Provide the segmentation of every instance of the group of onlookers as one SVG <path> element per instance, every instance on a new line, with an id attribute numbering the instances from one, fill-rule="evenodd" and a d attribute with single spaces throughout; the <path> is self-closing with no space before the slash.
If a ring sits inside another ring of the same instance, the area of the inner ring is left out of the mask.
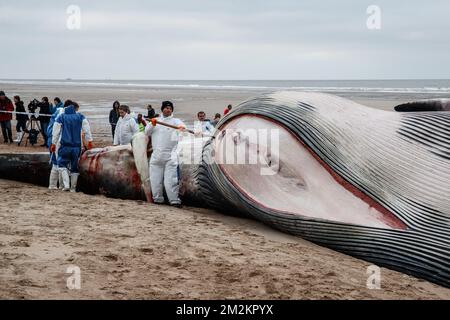
<path id="1" fill-rule="evenodd" d="M 34 118 L 35 112 L 31 112 L 29 104 L 27 113 L 24 105 L 19 96 L 14 96 L 14 105 L 4 92 L 0 90 L 0 122 L 5 143 L 12 143 L 11 121 L 14 113 L 16 113 L 18 140 L 22 138 L 20 135 L 27 131 L 27 124 L 30 119 L 39 121 L 44 141 L 43 145 L 49 148 L 52 167 L 49 182 L 49 189 L 58 189 L 58 184 L 62 190 L 76 191 L 78 176 L 78 164 L 84 142 L 83 137 L 88 144 L 87 149 L 92 149 L 92 136 L 88 121 L 79 111 L 79 106 L 75 101 L 67 100 L 63 103 L 58 97 L 53 100 L 54 104 L 50 104 L 47 97 L 43 97 L 40 102 L 35 100 L 39 108 L 38 118 Z M 151 105 L 147 106 L 147 116 L 140 114 L 135 116 L 127 105 L 122 105 L 116 100 L 109 115 L 109 120 L 113 137 L 114 145 L 125 145 L 130 143 L 134 134 L 141 132 L 151 137 L 153 151 L 149 162 L 150 172 L 150 182 L 154 203 L 160 204 L 164 203 L 164 189 L 170 204 L 174 206 L 181 206 L 181 201 L 178 194 L 179 186 L 177 151 L 178 135 L 186 130 L 184 123 L 179 119 L 173 116 L 174 106 L 171 101 L 163 101 L 161 107 L 161 114 L 157 114 Z M 208 120 L 205 111 L 198 111 L 193 133 L 210 136 L 214 133 L 214 128 L 221 119 L 221 114 L 217 113 L 213 120 Z M 224 111 L 224 115 L 230 112 L 233 106 L 229 105 Z"/>
<path id="2" fill-rule="evenodd" d="M 127 105 L 121 105 L 119 101 L 115 101 L 109 115 L 109 122 L 111 126 L 111 131 L 114 145 L 122 145 L 130 143 L 132 136 L 137 132 L 144 132 L 147 125 L 147 121 L 160 116 L 150 104 L 147 107 L 147 115 L 145 116 L 141 113 L 135 116 Z M 195 123 L 195 131 L 207 134 L 212 134 L 215 127 L 222 117 L 220 113 L 216 113 L 213 120 L 207 119 L 205 111 L 199 111 L 197 114 L 197 120 Z M 228 105 L 224 112 L 224 116 L 232 109 L 232 105 Z"/>
<path id="3" fill-rule="evenodd" d="M 93 141 L 89 123 L 85 117 L 79 111 L 79 105 L 75 101 L 67 100 L 63 103 L 60 98 L 55 97 L 51 105 L 47 97 L 43 97 L 41 101 L 35 100 L 31 101 L 28 107 L 28 113 L 25 107 L 19 96 L 14 96 L 14 105 L 4 92 L 0 90 L 0 120 L 4 142 L 9 143 L 13 143 L 11 125 L 11 121 L 15 112 L 17 121 L 16 130 L 18 134 L 16 141 L 21 141 L 25 131 L 30 133 L 33 129 L 29 130 L 28 125 L 28 120 L 38 121 L 40 125 L 39 131 L 42 133 L 44 140 L 43 146 L 47 147 L 50 152 L 50 162 L 52 166 L 49 179 L 49 189 L 58 189 L 58 184 L 62 190 L 75 192 L 78 178 L 78 164 L 83 146 L 90 150 L 93 146 L 92 141 Z"/>
<path id="4" fill-rule="evenodd" d="M 27 123 L 30 119 L 30 118 L 25 108 L 24 103 L 18 95 L 14 96 L 14 103 L 7 97 L 3 91 L 0 91 L 0 122 L 4 143 L 20 142 L 25 132 L 28 132 Z M 30 105 L 36 105 L 33 110 L 37 111 L 38 118 L 32 117 L 33 119 L 39 122 L 40 128 L 44 141 L 43 146 L 47 146 L 48 135 L 47 134 L 47 130 L 51 115 L 57 106 L 61 104 L 61 100 L 59 98 L 55 98 L 54 105 L 50 104 L 48 97 L 43 97 L 40 102 L 36 100 L 30 102 L 29 108 L 30 110 Z M 13 140 L 11 121 L 13 118 L 13 113 L 15 113 L 17 122 L 16 127 L 17 136 L 15 140 Z"/>

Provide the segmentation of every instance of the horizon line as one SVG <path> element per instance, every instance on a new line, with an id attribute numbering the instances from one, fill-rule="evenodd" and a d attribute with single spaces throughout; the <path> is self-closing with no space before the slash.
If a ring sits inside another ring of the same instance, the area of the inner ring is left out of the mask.
<path id="1" fill-rule="evenodd" d="M 21 80 L 31 80 L 54 81 L 387 81 L 385 80 L 392 81 L 425 80 L 450 80 L 450 78 L 359 78 L 325 79 L 141 79 L 130 79 L 108 78 L 73 78 L 67 77 L 69 78 L 0 78 L 0 81 L 5 81 L 12 80 L 16 81 Z"/>

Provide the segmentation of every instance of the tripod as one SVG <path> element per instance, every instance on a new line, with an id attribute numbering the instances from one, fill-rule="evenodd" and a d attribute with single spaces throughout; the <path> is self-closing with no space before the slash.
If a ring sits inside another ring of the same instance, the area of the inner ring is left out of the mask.
<path id="1" fill-rule="evenodd" d="M 27 146 L 28 140 L 32 146 L 37 143 L 38 135 L 42 130 L 40 126 L 39 122 L 36 117 L 32 115 L 27 123 L 27 127 L 25 131 L 28 135 L 26 139 L 25 146 Z M 18 143 L 19 147 L 25 135 L 24 133 Z M 36 126 L 37 130 L 35 128 Z"/>

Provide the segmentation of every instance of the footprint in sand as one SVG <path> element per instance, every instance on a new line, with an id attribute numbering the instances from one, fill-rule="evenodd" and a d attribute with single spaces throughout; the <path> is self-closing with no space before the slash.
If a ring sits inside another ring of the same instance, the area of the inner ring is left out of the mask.
<path id="1" fill-rule="evenodd" d="M 153 254 L 154 250 L 151 248 L 140 248 L 139 251 L 145 254 L 151 254 L 149 255 Z"/>
<path id="2" fill-rule="evenodd" d="M 10 245 L 14 247 L 30 247 L 30 245 L 27 241 L 23 240 L 16 240 L 18 241 L 11 242 Z"/>
<path id="3" fill-rule="evenodd" d="M 108 261 L 113 261 L 115 262 L 119 260 L 119 257 L 117 255 L 113 254 L 110 254 L 103 256 L 104 259 Z"/>
<path id="4" fill-rule="evenodd" d="M 178 268 L 182 266 L 182 263 L 178 261 L 174 261 L 170 262 L 167 264 L 171 267 Z"/>

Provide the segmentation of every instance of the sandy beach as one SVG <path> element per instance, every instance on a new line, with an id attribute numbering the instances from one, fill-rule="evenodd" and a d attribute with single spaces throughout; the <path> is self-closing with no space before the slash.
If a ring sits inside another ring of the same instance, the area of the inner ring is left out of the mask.
<path id="1" fill-rule="evenodd" d="M 110 199 L 104 197 L 49 191 L 45 188 L 0 179 L 3 201 L 7 201 L 7 206 L 0 214 L 0 250 L 1 258 L 0 297 L 5 299 L 450 299 L 450 290 L 397 272 L 381 268 L 381 289 L 367 289 L 367 263 L 268 228 L 258 222 L 226 216 L 210 210 L 186 207 L 179 209 L 139 202 Z M 81 290 L 69 290 L 66 285 L 68 266 L 79 266 L 81 273 Z"/>
<path id="2" fill-rule="evenodd" d="M 215 317 L 201 300 L 223 300 L 232 307 L 264 304 L 259 300 L 287 300 L 271 315 L 305 314 L 303 300 L 450 300 L 450 69 L 449 1 L 382 1 L 378 3 L 355 1 L 143 1 L 43 1 L 38 4 L 30 1 L 1 1 L 0 6 L 0 34 L 2 39 L 0 89 L 0 300 L 169 300 L 183 310 L 148 308 L 148 312 L 183 317 Z M 58 157 L 56 168 L 50 158 L 45 117 L 67 101 L 75 102 L 59 123 L 51 149 Z M 271 314 L 262 308 L 224 310 L 231 314 Z M 340 302 L 322 310 L 333 312 Z M 116 102 L 123 106 L 114 116 Z"/>
<path id="3" fill-rule="evenodd" d="M 450 290 L 382 267 L 381 289 L 368 289 L 366 285 L 368 263 L 271 229 L 257 222 L 228 216 L 210 210 L 186 207 L 182 209 L 152 205 L 144 202 L 119 200 L 102 197 L 50 191 L 44 188 L 12 181 L 0 180 L 2 208 L 0 230 L 0 298 L 7 299 L 285 299 L 450 299 Z M 222 111 L 228 103 L 235 105 L 259 93 L 254 91 L 224 90 L 166 89 L 150 90 L 114 88 L 77 88 L 15 85 L 2 86 L 9 96 L 19 94 L 27 103 L 30 98 L 42 96 L 72 98 L 81 103 L 81 110 L 91 121 L 96 146 L 107 146 L 110 142 L 107 115 L 114 99 L 129 104 L 136 113 L 144 111 L 146 103 L 153 103 L 157 109 L 161 100 L 171 99 L 175 102 L 176 114 L 188 123 L 195 119 L 197 111 L 204 110 L 209 115 Z M 378 109 L 389 110 L 399 103 L 409 100 L 406 96 L 395 100 L 359 97 L 354 100 Z M 67 277 L 66 270 L 71 264 L 81 269 L 81 290 L 69 290 L 66 285 Z M 12 153 L 44 151 L 42 147 L 7 145 L 1 144 L 0 153 Z"/>

